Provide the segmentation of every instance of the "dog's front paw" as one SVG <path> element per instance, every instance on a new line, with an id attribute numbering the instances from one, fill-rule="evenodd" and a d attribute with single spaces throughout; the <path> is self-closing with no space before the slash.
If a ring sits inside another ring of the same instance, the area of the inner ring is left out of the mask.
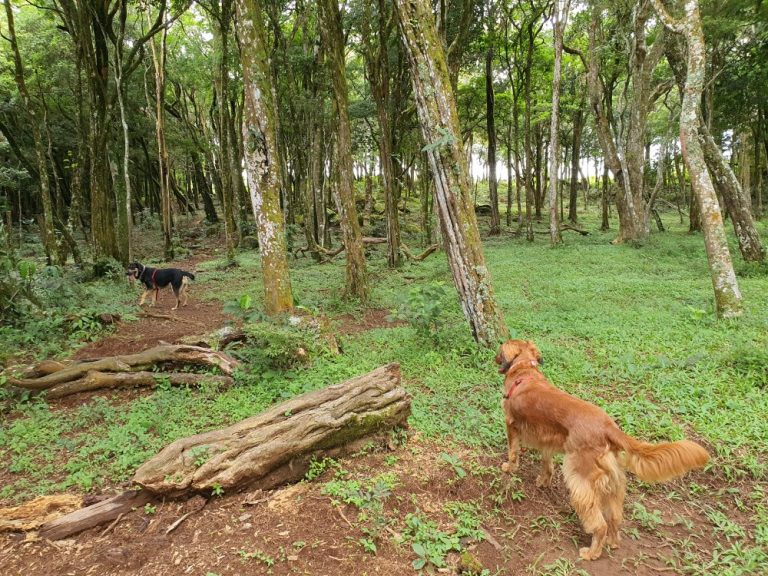
<path id="1" fill-rule="evenodd" d="M 539 488 L 545 488 L 551 486 L 552 478 L 552 474 L 539 474 L 536 479 L 536 486 Z"/>
<path id="2" fill-rule="evenodd" d="M 593 552 L 590 547 L 584 547 L 579 549 L 579 556 L 584 560 L 590 561 L 598 559 L 601 555 L 601 551 Z"/>
<path id="3" fill-rule="evenodd" d="M 506 462 L 502 464 L 501 468 L 503 472 L 508 473 L 513 473 L 517 472 L 519 468 L 519 464 L 516 460 L 512 462 Z"/>

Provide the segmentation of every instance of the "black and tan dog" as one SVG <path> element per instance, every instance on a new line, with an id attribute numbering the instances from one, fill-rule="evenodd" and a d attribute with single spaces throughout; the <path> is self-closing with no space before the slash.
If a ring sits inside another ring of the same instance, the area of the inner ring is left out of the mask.
<path id="1" fill-rule="evenodd" d="M 190 280 L 194 280 L 195 276 L 191 273 L 177 268 L 153 268 L 145 266 L 138 262 L 133 262 L 128 267 L 126 273 L 130 281 L 137 280 L 144 284 L 145 290 L 141 297 L 139 305 L 143 305 L 146 298 L 151 292 L 154 292 L 153 307 L 157 302 L 159 289 L 171 285 L 176 299 L 176 305 L 171 310 L 176 310 L 181 305 L 186 307 L 187 301 L 187 296 L 186 291 Z"/>

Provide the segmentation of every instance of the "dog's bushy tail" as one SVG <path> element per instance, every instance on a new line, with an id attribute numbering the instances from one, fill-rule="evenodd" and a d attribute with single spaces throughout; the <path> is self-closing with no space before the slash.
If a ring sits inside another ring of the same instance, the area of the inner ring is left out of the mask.
<path id="1" fill-rule="evenodd" d="M 191 280 L 195 280 L 195 275 L 191 273 L 186 271 L 182 271 L 182 277 L 187 277 L 191 279 Z"/>
<path id="2" fill-rule="evenodd" d="M 700 445 L 692 441 L 686 440 L 653 444 L 640 441 L 618 430 L 614 441 L 623 452 L 619 460 L 622 467 L 630 471 L 646 482 L 663 482 L 682 475 L 690 470 L 704 467 L 710 459 L 709 453 Z"/>

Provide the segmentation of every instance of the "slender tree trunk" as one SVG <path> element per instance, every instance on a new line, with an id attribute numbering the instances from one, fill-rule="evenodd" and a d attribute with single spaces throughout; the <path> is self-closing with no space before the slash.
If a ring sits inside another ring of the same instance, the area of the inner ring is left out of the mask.
<path id="1" fill-rule="evenodd" d="M 425 147 L 435 182 L 435 200 L 440 219 L 445 248 L 464 312 L 476 341 L 485 347 L 495 347 L 508 333 L 494 296 L 489 271 L 485 263 L 470 189 L 467 160 L 461 145 L 460 128 L 443 46 L 435 28 L 431 7 L 427 0 L 396 0 L 397 16 L 403 42 L 410 62 L 413 90 Z"/>
<path id="2" fill-rule="evenodd" d="M 688 45 L 687 74 L 680 118 L 680 136 L 684 157 L 691 177 L 692 185 L 700 203 L 705 244 L 715 296 L 716 314 L 724 318 L 739 316 L 742 312 L 742 299 L 733 267 L 717 198 L 707 167 L 704 153 L 700 140 L 700 109 L 706 69 L 706 52 L 698 4 L 698 0 L 687 0 L 685 4 L 685 19 L 680 22 L 674 22 L 664 8 L 661 0 L 653 0 L 657 13 L 668 27 L 685 35 Z"/>
<path id="3" fill-rule="evenodd" d="M 348 113 L 348 90 L 346 76 L 346 61 L 344 53 L 344 38 L 339 8 L 337 0 L 320 0 L 319 8 L 323 39 L 326 46 L 333 90 L 334 108 L 337 121 L 336 146 L 337 175 L 336 202 L 346 254 L 346 295 L 363 301 L 367 300 L 369 291 L 363 242 L 358 220 L 354 194 L 354 180 L 352 156 L 351 128 Z"/>
<path id="4" fill-rule="evenodd" d="M 41 126 L 36 106 L 32 101 L 26 85 L 22 60 L 15 32 L 14 15 L 10 0 L 4 0 L 8 31 L 8 39 L 13 54 L 16 85 L 30 120 L 31 129 L 34 146 L 41 202 L 43 209 L 40 232 L 48 264 L 52 264 L 52 260 L 55 256 L 59 260 L 58 253 L 63 249 L 57 244 L 54 229 L 54 221 L 53 206 L 51 198 L 51 188 L 44 142 L 42 136 Z"/>
<path id="5" fill-rule="evenodd" d="M 581 139 L 584 123 L 584 113 L 583 104 L 579 104 L 579 106 L 573 117 L 573 136 L 571 158 L 571 172 L 569 202 L 569 209 L 568 220 L 574 224 L 578 223 L 577 207 L 578 183 L 578 178 L 580 158 Z M 585 211 L 586 209 L 586 201 L 587 195 L 585 195 Z M 589 185 L 586 189 L 589 190 Z"/>
<path id="6" fill-rule="evenodd" d="M 280 205 L 280 189 L 283 182 L 282 165 L 278 157 L 278 147 L 275 122 L 277 111 L 263 20 L 263 8 L 261 0 L 236 0 L 236 5 L 241 46 L 240 53 L 245 94 L 243 132 L 245 162 L 252 206 L 257 228 L 265 297 L 265 311 L 271 315 L 292 309 L 293 299 L 288 268 L 283 215 Z"/>
<path id="7" fill-rule="evenodd" d="M 563 37 L 569 6 L 569 0 L 565 0 L 565 8 L 561 11 L 560 0 L 555 0 L 553 16 L 554 26 L 554 66 L 552 88 L 552 104 L 550 138 L 550 176 L 549 185 L 550 241 L 553 246 L 561 244 L 562 240 L 559 224 L 557 205 L 557 191 L 559 175 L 559 168 L 558 164 L 559 156 L 559 115 L 561 68 Z"/>
<path id="8" fill-rule="evenodd" d="M 238 233 L 235 215 L 235 196 L 233 186 L 233 179 L 230 173 L 232 165 L 231 156 L 233 152 L 229 127 L 230 123 L 229 112 L 229 66 L 228 62 L 229 46 L 229 35 L 232 13 L 232 0 L 222 0 L 220 4 L 213 2 L 217 7 L 212 28 L 216 66 L 214 74 L 214 85 L 216 101 L 218 150 L 217 167 L 219 171 L 219 190 L 222 207 L 227 252 L 227 256 L 230 260 L 234 259 L 236 247 L 238 243 Z"/>
<path id="9" fill-rule="evenodd" d="M 499 235 L 501 231 L 498 194 L 498 187 L 496 167 L 497 138 L 494 113 L 495 105 L 495 98 L 493 82 L 494 41 L 495 37 L 493 29 L 495 16 L 492 9 L 488 18 L 491 28 L 488 32 L 489 40 L 485 60 L 486 121 L 487 135 L 488 142 L 489 192 L 491 211 L 491 217 L 489 234 L 492 236 Z"/>

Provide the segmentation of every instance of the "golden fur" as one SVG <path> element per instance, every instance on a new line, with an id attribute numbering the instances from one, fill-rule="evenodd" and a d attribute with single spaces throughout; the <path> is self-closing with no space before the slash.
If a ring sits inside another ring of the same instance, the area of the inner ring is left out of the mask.
<path id="1" fill-rule="evenodd" d="M 531 341 L 509 340 L 502 345 L 495 359 L 505 377 L 503 407 L 508 439 L 508 460 L 502 467 L 504 471 L 513 472 L 519 467 L 518 454 L 521 443 L 541 451 L 543 466 L 537 480 L 537 486 L 549 486 L 553 472 L 552 457 L 558 453 L 564 453 L 563 472 L 572 504 L 586 532 L 592 535 L 591 547 L 580 549 L 580 556 L 587 561 L 599 558 L 606 543 L 613 548 L 618 547 L 626 483 L 624 470 L 628 470 L 647 482 L 668 480 L 705 465 L 709 459 L 707 451 L 696 443 L 687 440 L 655 444 L 640 441 L 624 433 L 610 417 L 599 407 L 561 391 L 548 382 L 538 367 L 542 364 L 541 353 Z"/>

